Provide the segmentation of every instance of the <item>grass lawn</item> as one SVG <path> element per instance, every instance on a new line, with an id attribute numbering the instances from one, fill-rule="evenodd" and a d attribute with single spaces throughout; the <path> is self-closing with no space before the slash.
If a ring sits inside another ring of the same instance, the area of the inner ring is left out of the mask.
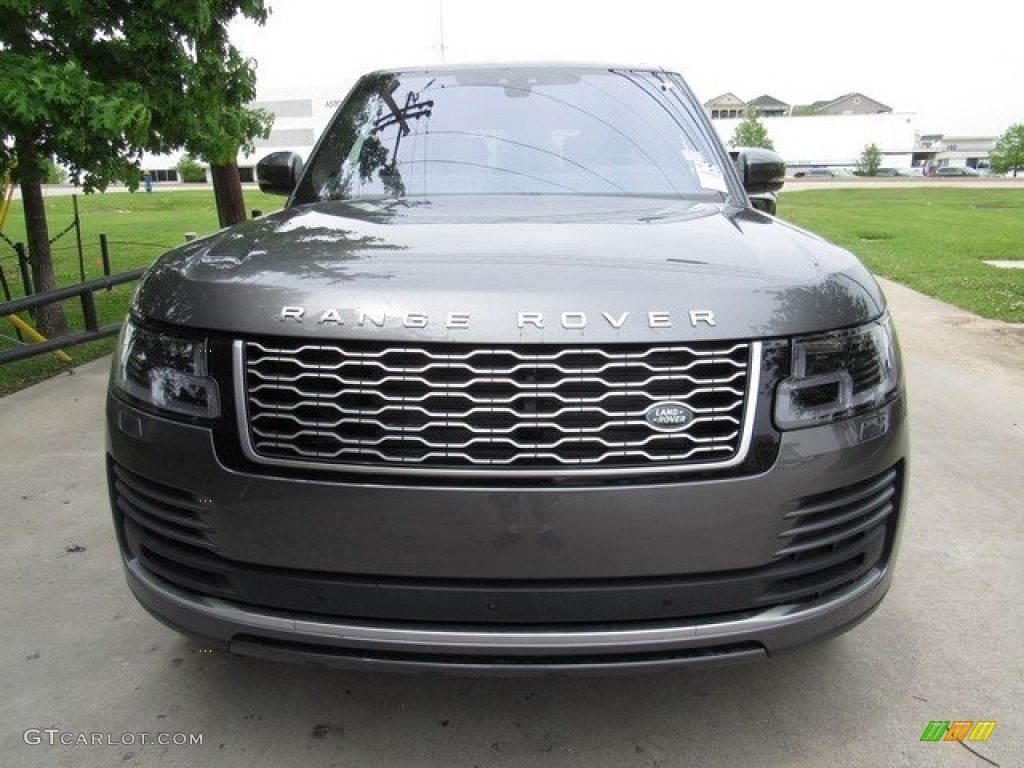
<path id="1" fill-rule="evenodd" d="M 153 194 L 121 192 L 78 196 L 86 279 L 98 278 L 103 275 L 99 237 L 101 233 L 107 235 L 112 273 L 151 264 L 162 253 L 184 242 L 186 232 L 200 236 L 214 232 L 219 228 L 212 189 L 161 191 L 158 184 Z M 0 366 L 0 396 L 65 371 L 68 367 L 49 354 Z M 59 286 L 71 285 L 79 281 L 79 264 L 75 232 L 71 230 L 53 242 L 53 253 Z M 126 313 L 136 284 L 130 283 L 96 295 L 100 325 L 118 322 Z M 46 197 L 47 215 L 51 239 L 73 222 L 73 202 L 70 196 Z M 16 254 L 6 242 L 0 241 L 0 262 L 14 298 L 23 296 Z M 110 352 L 115 340 L 106 339 L 66 350 L 76 364 L 94 359 Z M 23 212 L 19 201 L 13 201 L 2 233 L 13 242 L 25 241 Z M 281 207 L 285 199 L 246 189 L 245 194 L 247 209 L 268 213 Z M 84 329 L 79 300 L 74 299 L 64 303 L 72 331 Z M 14 347 L 16 338 L 14 329 L 0 318 L 0 349 Z"/>
<path id="2" fill-rule="evenodd" d="M 779 200 L 779 216 L 856 252 L 874 272 L 981 315 L 1013 322 L 1024 322 L 1024 269 L 994 269 L 982 260 L 1024 260 L 1024 189 L 885 188 L 784 191 Z M 188 231 L 202 236 L 218 229 L 212 190 L 161 191 L 158 185 L 154 194 L 118 192 L 78 197 L 87 279 L 102 276 L 98 235 L 107 234 L 114 273 L 152 263 L 161 253 L 183 242 Z M 0 367 L 0 396 L 66 370 L 53 356 L 44 356 Z M 53 244 L 59 284 L 70 285 L 80 278 L 74 232 L 68 232 Z M 135 284 L 127 284 L 97 297 L 101 324 L 119 321 L 127 310 Z M 48 197 L 47 204 L 51 238 L 72 222 L 72 197 Z M 22 295 L 15 253 L 6 243 L 0 242 L 0 262 L 16 299 Z M 76 364 L 110 352 L 113 339 L 68 349 Z M 268 213 L 282 206 L 284 199 L 246 190 L 246 207 Z M 14 202 L 3 231 L 13 241 L 25 240 L 21 204 Z M 78 300 L 64 303 L 73 329 L 82 327 Z M 0 349 L 13 344 L 14 330 L 0 320 Z"/>
<path id="3" fill-rule="evenodd" d="M 878 188 L 785 191 L 779 196 L 779 216 L 855 252 L 873 272 L 924 293 L 985 317 L 1012 322 L 1024 322 L 1024 269 L 999 269 L 983 263 L 987 260 L 1024 260 L 1024 189 L 936 188 Z"/>

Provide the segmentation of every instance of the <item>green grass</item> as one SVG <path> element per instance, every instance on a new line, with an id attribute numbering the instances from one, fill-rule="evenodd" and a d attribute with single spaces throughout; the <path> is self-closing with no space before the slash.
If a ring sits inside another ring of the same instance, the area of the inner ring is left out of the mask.
<path id="1" fill-rule="evenodd" d="M 874 272 L 986 317 L 1024 323 L 1024 270 L 995 269 L 981 262 L 988 259 L 1024 260 L 1024 189 L 847 189 L 787 191 L 780 196 L 779 216 L 856 252 Z M 212 190 L 159 191 L 152 194 L 116 192 L 103 195 L 78 196 L 87 279 L 102 276 L 98 234 L 106 233 L 110 246 L 112 269 L 116 272 L 150 264 L 164 251 L 185 241 L 185 232 L 208 234 L 218 229 Z M 66 367 L 49 355 L 0 367 L 0 396 L 64 371 Z M 70 285 L 80 279 L 74 232 L 68 232 L 53 245 L 59 284 Z M 135 285 L 130 284 L 97 295 L 101 323 L 117 322 L 125 315 Z M 71 197 L 46 198 L 51 238 L 73 221 Z M 0 262 L 16 298 L 22 296 L 14 250 L 0 241 Z M 113 339 L 68 349 L 76 365 L 110 352 Z M 269 212 L 281 207 L 284 199 L 246 190 L 246 207 Z M 25 240 L 21 205 L 14 202 L 3 233 L 13 241 Z M 77 300 L 64 303 L 73 329 L 83 328 L 79 304 Z M 13 329 L 0 321 L 0 348 L 12 346 Z"/>
<path id="2" fill-rule="evenodd" d="M 161 191 L 158 186 L 154 194 L 119 192 L 78 196 L 86 280 L 103 276 L 99 234 L 107 234 L 112 272 L 120 272 L 150 264 L 165 251 L 184 242 L 186 233 L 209 234 L 218 228 L 216 210 L 212 190 Z M 68 367 L 50 354 L 0 366 L 0 397 L 65 371 Z M 71 230 L 53 243 L 53 255 L 59 286 L 71 285 L 81 280 L 75 232 Z M 100 325 L 118 322 L 127 311 L 136 284 L 130 283 L 96 295 Z M 70 196 L 46 197 L 47 215 L 51 239 L 73 222 L 73 202 Z M 0 262 L 14 298 L 20 298 L 23 293 L 15 250 L 0 240 Z M 66 349 L 76 365 L 111 352 L 114 340 L 108 339 Z M 2 233 L 16 243 L 25 239 L 23 212 L 19 201 L 13 201 Z M 246 207 L 268 213 L 283 206 L 284 198 L 264 195 L 256 191 L 245 190 Z M 64 302 L 71 330 L 84 329 L 79 299 Z M 0 318 L 0 349 L 14 347 L 16 336 L 12 327 Z M 21 319 L 30 320 L 25 312 Z"/>
<path id="3" fill-rule="evenodd" d="M 918 291 L 985 317 L 1012 322 L 1024 322 L 1024 269 L 1001 269 L 986 265 L 985 260 L 1024 260 L 1024 189 L 905 188 L 901 189 L 847 189 L 783 191 L 779 199 L 779 216 L 855 252 L 874 273 L 895 280 Z"/>

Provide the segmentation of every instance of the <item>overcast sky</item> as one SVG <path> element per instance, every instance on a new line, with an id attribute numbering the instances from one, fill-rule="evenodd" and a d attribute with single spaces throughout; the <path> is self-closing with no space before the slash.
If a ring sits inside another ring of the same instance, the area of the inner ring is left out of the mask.
<path id="1" fill-rule="evenodd" d="M 266 0 L 272 14 L 263 29 L 245 22 L 232 25 L 232 41 L 256 61 L 261 96 L 344 94 L 361 73 L 372 69 L 439 62 L 442 25 L 446 63 L 537 60 L 652 64 L 681 72 L 703 102 L 728 90 L 747 100 L 766 93 L 791 104 L 802 104 L 858 90 L 900 112 L 915 112 L 921 132 L 993 136 L 1024 117 L 1024 5 L 1014 0 L 975 0 L 956 4 L 866 0 L 854 4 L 784 0 L 698 0 L 502 0 L 392 0 L 365 2 L 334 0 Z"/>

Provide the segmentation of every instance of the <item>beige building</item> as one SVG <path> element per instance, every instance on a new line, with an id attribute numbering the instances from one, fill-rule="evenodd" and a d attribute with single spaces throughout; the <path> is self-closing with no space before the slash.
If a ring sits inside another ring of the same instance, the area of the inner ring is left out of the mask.
<path id="1" fill-rule="evenodd" d="M 843 95 L 830 101 L 818 101 L 808 105 L 794 108 L 794 114 L 805 115 L 859 115 L 892 113 L 893 109 L 886 105 L 861 93 L 854 92 Z"/>
<path id="2" fill-rule="evenodd" d="M 704 104 L 705 109 L 712 119 L 723 119 L 742 118 L 746 117 L 747 103 L 731 92 L 728 92 L 715 97 Z"/>

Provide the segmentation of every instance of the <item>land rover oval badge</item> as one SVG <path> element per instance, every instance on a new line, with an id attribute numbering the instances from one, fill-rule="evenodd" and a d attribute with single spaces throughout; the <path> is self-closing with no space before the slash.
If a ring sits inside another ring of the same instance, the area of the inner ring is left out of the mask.
<path id="1" fill-rule="evenodd" d="M 647 409 L 644 414 L 645 420 L 653 429 L 664 432 L 672 432 L 682 430 L 693 421 L 695 415 L 693 411 L 684 404 L 673 401 L 666 401 L 654 404 Z"/>

